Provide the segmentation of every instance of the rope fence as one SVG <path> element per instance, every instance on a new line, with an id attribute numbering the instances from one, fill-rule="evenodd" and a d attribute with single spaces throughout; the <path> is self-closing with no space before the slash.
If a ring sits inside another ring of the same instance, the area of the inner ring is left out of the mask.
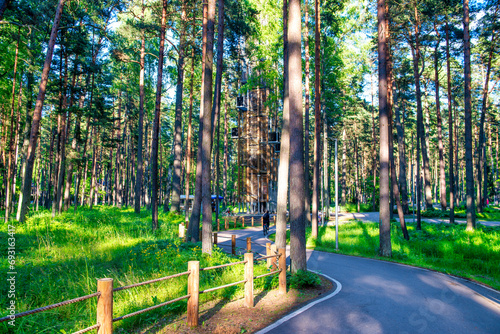
<path id="1" fill-rule="evenodd" d="M 279 273 L 279 293 L 286 293 L 286 253 L 285 249 L 276 250 L 276 245 L 266 244 L 266 255 L 254 259 L 254 254 L 251 250 L 251 239 L 247 237 L 247 251 L 244 255 L 244 261 L 233 262 L 210 267 L 200 268 L 199 261 L 189 261 L 187 271 L 155 279 L 120 287 L 113 288 L 113 278 L 102 278 L 97 280 L 97 292 L 58 303 L 0 318 L 0 322 L 11 320 L 93 298 L 97 296 L 97 319 L 96 324 L 73 333 L 78 334 L 86 333 L 96 329 L 98 334 L 113 334 L 113 323 L 186 299 L 187 299 L 187 324 L 192 327 L 197 327 L 199 319 L 199 294 L 212 292 L 244 283 L 245 307 L 254 307 L 253 284 L 254 280 Z M 141 310 L 113 318 L 113 294 L 116 292 L 163 281 L 187 275 L 187 294 Z M 200 279 L 200 272 L 233 266 L 244 264 L 244 279 L 239 281 L 215 287 L 205 289 L 200 291 L 199 287 Z M 267 260 L 271 271 L 262 275 L 254 276 L 254 261 L 260 261 Z M 234 254 L 236 237 L 231 235 L 233 255 Z M 215 242 L 218 234 L 215 233 Z"/>

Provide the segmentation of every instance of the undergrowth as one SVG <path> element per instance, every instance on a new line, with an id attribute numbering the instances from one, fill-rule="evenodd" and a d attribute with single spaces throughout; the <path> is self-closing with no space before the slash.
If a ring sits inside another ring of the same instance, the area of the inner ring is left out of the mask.
<path id="1" fill-rule="evenodd" d="M 96 292 L 96 279 L 107 277 L 114 278 L 114 288 L 186 271 L 188 261 L 199 260 L 201 268 L 240 260 L 215 247 L 212 256 L 201 254 L 201 244 L 182 243 L 177 237 L 178 224 L 184 220 L 182 215 L 160 213 L 160 228 L 155 232 L 151 231 L 151 212 L 143 211 L 137 216 L 132 210 L 97 206 L 92 209 L 80 208 L 77 212 L 69 211 L 52 219 L 49 211 L 34 214 L 23 224 L 15 223 L 16 261 L 16 313 L 44 306 Z M 85 301 L 17 319 L 15 323 L 15 333 L 70 333 L 95 324 L 96 315 L 96 297 Z M 187 275 L 170 280 L 117 292 L 114 296 L 114 318 L 187 294 Z M 187 305 L 185 300 L 115 323 L 116 332 L 128 332 L 132 329 L 150 325 L 163 317 L 174 316 L 185 311 Z M 200 273 L 200 290 L 242 280 L 244 273 L 243 264 Z M 243 285 L 231 287 L 214 292 L 200 295 L 200 302 L 217 298 L 230 299 L 243 295 Z M 5 292 L 0 295 L 1 317 L 6 316 L 10 300 Z M 1 240 L 8 240 L 8 227 L 4 223 L 0 227 Z M 271 287 L 270 280 L 259 280 L 255 289 Z M 12 332 L 12 327 L 5 322 L 0 324 L 0 333 Z M 3 272 L 8 272 L 7 256 L 2 256 L 0 266 Z M 263 273 L 268 269 L 261 265 L 255 265 L 255 275 Z M 8 291 L 8 282 L 4 278 L 0 282 L 1 291 Z M 0 251 L 7 255 L 7 242 L 1 242 Z"/>

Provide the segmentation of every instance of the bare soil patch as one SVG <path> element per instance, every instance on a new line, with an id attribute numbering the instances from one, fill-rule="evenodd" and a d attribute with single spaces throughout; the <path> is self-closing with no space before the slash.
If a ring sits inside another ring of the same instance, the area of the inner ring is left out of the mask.
<path id="1" fill-rule="evenodd" d="M 246 308 L 244 305 L 244 299 L 240 298 L 235 300 L 216 300 L 200 305 L 200 313 L 199 326 L 196 328 L 191 328 L 186 325 L 186 313 L 174 319 L 166 319 L 136 333 L 144 334 L 177 333 L 185 333 L 192 334 L 196 333 L 207 334 L 230 334 L 253 333 L 269 325 L 278 320 L 287 314 L 303 306 L 315 299 L 322 297 L 331 291 L 334 286 L 332 282 L 321 276 L 321 287 L 299 290 L 290 289 L 285 296 L 279 294 L 278 289 L 258 292 L 255 296 L 255 308 Z"/>

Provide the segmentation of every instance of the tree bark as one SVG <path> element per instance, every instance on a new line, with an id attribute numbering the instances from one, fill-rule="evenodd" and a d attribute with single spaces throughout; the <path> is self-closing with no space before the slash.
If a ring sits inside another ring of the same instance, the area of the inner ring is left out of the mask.
<path id="1" fill-rule="evenodd" d="M 289 97 L 290 119 L 290 212 L 290 248 L 291 270 L 293 274 L 299 270 L 307 270 L 306 255 L 305 222 L 305 212 L 304 199 L 305 195 L 304 174 L 303 114 L 302 95 L 302 75 L 301 52 L 301 17 L 300 0 L 290 0 L 289 5 L 289 27 L 288 31 L 289 55 Z M 319 5 L 315 6 L 319 9 Z"/>
<path id="2" fill-rule="evenodd" d="M 388 28 L 386 25 L 386 12 L 385 0 L 377 0 L 378 32 L 378 60 L 379 66 L 378 70 L 379 74 L 379 112 L 380 134 L 380 222 L 379 229 L 380 255 L 387 257 L 391 257 L 392 255 L 390 231 L 390 204 L 389 173 L 389 124 L 387 86 L 387 44 L 386 31 Z"/>
<path id="3" fill-rule="evenodd" d="M 145 60 L 145 30 L 142 28 L 141 35 L 140 64 L 139 93 L 140 98 L 139 105 L 138 135 L 137 150 L 137 165 L 136 174 L 135 191 L 134 210 L 136 214 L 139 214 L 141 209 L 141 203 L 143 180 L 143 136 L 144 102 L 144 82 Z M 144 17 L 144 0 L 143 1 L 141 11 L 141 22 Z"/>
<path id="4" fill-rule="evenodd" d="M 216 199 L 216 208 L 215 219 L 218 220 L 219 216 L 219 187 L 219 152 L 220 144 L 219 140 L 220 130 L 220 113 L 221 95 L 223 64 L 224 40 L 224 0 L 218 0 L 218 23 L 217 46 L 217 54 L 216 77 L 214 96 L 212 108 L 212 138 L 215 138 L 215 122 L 217 119 L 217 151 L 215 155 L 215 177 Z"/>
<path id="5" fill-rule="evenodd" d="M 346 183 L 346 170 L 347 166 L 346 165 L 347 145 L 347 142 L 346 131 L 344 127 L 342 137 L 343 152 L 342 155 L 342 174 L 341 185 L 342 189 L 341 198 L 341 205 L 345 207 L 346 203 L 346 199 L 347 191 L 346 193 L 347 188 Z"/>
<path id="6" fill-rule="evenodd" d="M 471 78 L 470 55 L 469 13 L 469 0 L 463 0 L 463 5 L 464 15 L 463 19 L 464 35 L 464 110 L 465 120 L 464 124 L 465 130 L 465 150 L 466 172 L 466 202 L 467 230 L 475 230 L 475 215 L 474 184 L 473 162 L 472 141 L 472 120 L 471 97 Z"/>
<path id="7" fill-rule="evenodd" d="M 200 119 L 199 128 L 197 158 L 195 182 L 195 189 L 192 212 L 190 218 L 187 239 L 194 242 L 199 241 L 199 227 L 201 210 L 202 190 L 202 172 L 201 155 L 203 140 L 203 121 L 204 109 L 203 105 L 204 97 L 204 83 L 205 73 L 206 51 L 208 5 L 205 1 L 203 4 L 203 29 L 202 64 L 202 80 L 200 96 Z"/>
<path id="8" fill-rule="evenodd" d="M 451 76 L 450 59 L 449 36 L 449 29 L 448 18 L 446 17 L 445 29 L 446 33 L 446 53 L 447 75 L 447 89 L 448 107 L 449 145 L 449 178 L 450 200 L 449 202 L 450 206 L 450 224 L 455 224 L 454 219 L 455 193 L 454 163 L 453 134 L 453 119 L 452 108 L 451 85 Z"/>
<path id="9" fill-rule="evenodd" d="M 404 214 L 409 214 L 408 200 L 407 179 L 406 153 L 405 142 L 405 134 L 403 125 L 401 122 L 399 108 L 396 108 L 396 124 L 398 144 L 399 160 L 399 182 L 401 193 L 401 198 L 403 210 Z"/>
<path id="10" fill-rule="evenodd" d="M 67 127 L 67 93 L 66 95 L 68 80 L 68 59 L 66 51 L 64 56 L 65 60 L 65 67 L 64 82 L 62 88 L 62 97 L 60 114 L 61 118 L 61 125 L 59 130 L 60 132 L 58 136 L 60 138 L 59 147 L 59 163 L 57 171 L 56 180 L 57 178 L 56 190 L 54 199 L 55 205 L 53 203 L 53 216 L 55 213 L 55 208 L 60 215 L 62 208 L 62 194 L 66 164 L 66 149 Z"/>
<path id="11" fill-rule="evenodd" d="M 192 151 L 191 147 L 192 139 L 192 118 L 193 104 L 194 72 L 194 47 L 192 47 L 191 52 L 191 62 L 190 85 L 189 111 L 188 120 L 187 142 L 186 153 L 186 162 L 185 193 L 186 196 L 185 201 L 185 219 L 186 225 L 188 225 L 189 217 L 189 207 L 190 181 L 191 159 Z M 188 226 L 185 227 L 188 228 Z"/>
<path id="12" fill-rule="evenodd" d="M 289 70 L 288 47 L 288 0 L 283 0 L 283 66 L 284 70 L 283 79 L 283 113 L 282 130 L 280 148 L 280 154 L 278 172 L 277 199 L 276 241 L 275 241 L 277 248 L 286 248 L 287 208 L 290 153 L 290 125 L 289 102 L 289 89 L 288 74 Z"/>
<path id="13" fill-rule="evenodd" d="M 23 189 L 20 196 L 17 217 L 17 221 L 24 222 L 31 196 L 31 191 L 35 154 L 35 150 L 39 132 L 41 117 L 41 113 L 45 96 L 50 68 L 59 25 L 65 0 L 59 0 L 47 50 L 46 58 L 44 63 L 39 90 L 34 112 L 30 137 L 30 142 L 28 148 L 26 169 L 25 172 L 25 178 L 23 182 Z"/>
<path id="14" fill-rule="evenodd" d="M 176 97 L 175 112 L 174 135 L 174 160 L 173 164 L 172 193 L 172 203 L 170 209 L 171 212 L 179 212 L 180 208 L 181 180 L 182 143 L 182 112 L 183 90 L 184 73 L 185 51 L 184 52 L 185 44 L 186 10 L 186 1 L 182 1 L 181 18 L 182 24 L 178 51 L 179 55 L 177 65 L 177 80 Z"/>
<path id="15" fill-rule="evenodd" d="M 159 187 L 158 176 L 158 157 L 159 137 L 160 119 L 161 105 L 162 85 L 163 71 L 164 49 L 166 29 L 166 15 L 168 0 L 163 0 L 162 15 L 161 22 L 159 51 L 157 77 L 157 85 L 155 111 L 153 125 L 153 132 L 151 150 L 151 167 L 152 189 L 152 193 L 151 197 L 152 201 L 152 229 L 153 231 L 157 230 L 159 226 L 158 219 L 158 191 Z M 136 198 L 137 200 L 137 193 Z"/>
<path id="16" fill-rule="evenodd" d="M 438 51 L 439 45 L 439 39 L 435 49 L 435 55 L 434 53 L 435 61 L 434 67 L 435 81 L 436 112 L 437 122 L 438 142 L 439 164 L 439 174 L 440 196 L 440 202 L 442 210 L 444 211 L 447 209 L 446 188 L 445 166 L 444 157 L 444 151 L 442 131 L 442 120 L 440 107 L 439 84 L 439 71 L 438 67 L 439 63 L 439 55 Z M 437 33 L 437 28 L 435 28 L 435 29 Z"/>
<path id="17" fill-rule="evenodd" d="M 485 80 L 483 88 L 482 101 L 482 108 L 479 127 L 479 144 L 477 149 L 479 154 L 478 161 L 476 167 L 478 175 L 478 182 L 479 194 L 483 190 L 483 195 L 478 198 L 477 208 L 478 212 L 482 212 L 484 207 L 486 206 L 487 190 L 487 172 L 485 138 L 485 133 L 484 128 L 488 105 L 489 87 L 489 83 L 493 53 L 495 46 L 497 34 L 495 29 L 493 29 L 490 44 L 490 49 L 488 55 Z M 497 2 L 496 12 L 498 12 L 498 4 Z M 483 189 L 481 189 L 481 185 L 483 185 Z"/>
<path id="18" fill-rule="evenodd" d="M 5 222 L 7 223 L 11 212 L 12 192 L 12 180 L 15 176 L 14 163 L 14 129 L 15 125 L 14 122 L 15 92 L 17 73 L 18 57 L 19 53 L 20 31 L 19 27 L 18 32 L 15 55 L 13 75 L 12 85 L 11 100 L 10 127 L 10 133 L 8 145 L 8 153 L 7 176 L 7 180 L 5 203 Z"/>
<path id="19" fill-rule="evenodd" d="M 313 238 L 317 238 L 318 234 L 318 220 L 319 202 L 320 180 L 320 150 L 321 128 L 321 87 L 320 83 L 321 77 L 320 49 L 321 45 L 320 32 L 321 25 L 320 8 L 319 0 L 315 0 L 315 131 L 313 149 L 313 158 L 314 162 L 313 167 L 313 180 L 312 203 L 312 230 L 311 234 Z"/>
<path id="20" fill-rule="evenodd" d="M 208 0 L 206 33 L 206 50 L 204 66 L 205 68 L 203 80 L 204 97 L 203 102 L 203 117 L 200 117 L 200 121 L 203 125 L 201 152 L 202 182 L 201 181 L 202 199 L 202 208 L 203 212 L 202 221 L 202 253 L 211 254 L 212 250 L 212 218 L 211 195 L 211 177 L 210 173 L 211 169 L 210 161 L 212 144 L 212 128 L 213 124 L 212 119 L 212 94 L 213 52 L 214 32 L 215 10 L 215 0 Z"/>
<path id="21" fill-rule="evenodd" d="M 304 168 L 305 176 L 304 180 L 305 186 L 305 199 L 306 221 L 308 225 L 312 223 L 311 210 L 310 182 L 309 159 L 309 147 L 310 109 L 310 63 L 309 40 L 309 1 L 305 0 L 304 4 L 305 20 L 304 31 L 305 39 L 304 37 L 305 60 L 305 118 L 304 120 L 305 124 L 304 147 Z"/>

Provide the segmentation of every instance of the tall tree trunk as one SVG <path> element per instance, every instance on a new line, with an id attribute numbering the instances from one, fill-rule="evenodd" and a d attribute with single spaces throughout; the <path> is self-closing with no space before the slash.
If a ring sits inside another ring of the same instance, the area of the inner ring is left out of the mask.
<path id="1" fill-rule="evenodd" d="M 289 102 L 289 87 L 288 76 L 289 72 L 288 43 L 288 0 L 283 0 L 283 66 L 284 70 L 283 79 L 283 113 L 282 130 L 280 148 L 280 154 L 278 172 L 277 199 L 276 242 L 277 249 L 286 247 L 287 211 L 288 197 L 289 166 L 290 158 L 290 125 Z"/>
<path id="2" fill-rule="evenodd" d="M 120 180 L 121 172 L 121 163 L 122 145 L 124 145 L 125 137 L 120 141 L 121 120 L 122 116 L 121 113 L 122 105 L 122 101 L 121 96 L 123 92 L 119 91 L 118 96 L 118 107 L 116 139 L 118 143 L 117 146 L 115 158 L 114 186 L 113 187 L 113 206 L 121 206 L 122 201 L 121 196 L 121 184 Z"/>
<path id="3" fill-rule="evenodd" d="M 435 48 L 435 55 L 434 53 L 435 61 L 434 67 L 435 81 L 436 110 L 437 122 L 438 141 L 439 161 L 439 174 L 440 196 L 440 201 L 442 210 L 444 211 L 447 209 L 446 188 L 445 166 L 444 157 L 444 148 L 442 134 L 442 120 L 440 107 L 439 84 L 439 55 L 438 51 L 439 45 L 439 40 Z M 435 27 L 436 33 L 438 29 Z"/>
<path id="4" fill-rule="evenodd" d="M 216 208 L 215 219 L 218 220 L 219 216 L 218 211 L 219 207 L 219 152 L 220 144 L 219 140 L 220 128 L 220 113 L 221 95 L 223 64 L 224 38 L 224 0 L 218 0 L 218 24 L 217 47 L 216 81 L 212 109 L 212 138 L 214 137 L 215 125 L 215 120 L 217 120 L 217 150 L 215 160 L 216 170 L 215 177 L 216 199 Z"/>
<path id="5" fill-rule="evenodd" d="M 346 167 L 347 146 L 347 140 L 346 131 L 344 127 L 342 137 L 343 152 L 342 155 L 342 174 L 341 185 L 342 189 L 341 198 L 341 205 L 345 207 L 346 203 L 347 190 L 346 179 L 346 171 L 347 165 Z"/>
<path id="6" fill-rule="evenodd" d="M 166 29 L 166 15 L 168 0 L 163 0 L 163 1 L 160 36 L 159 55 L 158 59 L 157 84 L 155 111 L 153 125 L 153 132 L 151 150 L 152 197 L 152 230 L 154 231 L 158 229 L 158 191 L 159 187 L 158 176 L 158 156 L 159 138 L 160 118 L 161 104 L 162 86 L 164 54 L 164 49 Z M 136 185 L 136 189 L 139 189 Z M 136 195 L 136 201 L 137 199 L 137 193 Z"/>
<path id="7" fill-rule="evenodd" d="M 300 0 L 289 0 L 289 23 L 288 36 L 289 58 L 289 92 L 290 126 L 290 217 L 290 248 L 291 270 L 293 274 L 299 270 L 307 270 L 306 255 L 304 191 L 305 191 L 304 178 L 303 108 L 302 101 L 302 81 L 301 46 L 301 17 Z M 315 6 L 319 9 L 319 5 Z"/>
<path id="8" fill-rule="evenodd" d="M 420 80 L 421 73 L 419 67 L 419 63 L 421 58 L 420 49 L 420 30 L 420 22 L 417 10 L 415 7 L 415 12 L 416 22 L 414 27 L 415 33 L 414 35 L 415 39 L 415 43 L 411 48 L 412 52 L 415 87 L 415 91 L 417 103 L 417 137 L 419 137 L 422 154 L 424 177 L 424 185 L 425 193 L 426 209 L 431 210 L 433 209 L 432 194 L 430 183 L 430 178 L 429 161 L 427 149 L 425 129 L 423 117 L 422 102 Z M 419 167 L 420 156 L 417 148 L 417 154 L 419 155 L 417 158 L 417 170 Z M 417 183 L 417 188 L 419 189 L 420 184 L 421 183 Z M 420 189 L 416 191 L 420 193 Z"/>
<path id="9" fill-rule="evenodd" d="M 497 34 L 495 29 L 493 29 L 490 44 L 490 49 L 488 55 L 485 80 L 483 88 L 482 101 L 482 108 L 479 127 L 479 144 L 477 150 L 479 154 L 478 161 L 476 166 L 479 184 L 478 183 L 479 192 L 483 191 L 483 196 L 479 197 L 477 205 L 478 212 L 482 212 L 484 207 L 486 206 L 487 190 L 487 172 L 485 138 L 484 126 L 488 107 L 489 83 L 493 52 L 495 48 Z M 497 1 L 496 12 L 498 12 L 499 5 Z M 481 189 L 481 184 L 483 185 L 483 189 Z"/>
<path id="10" fill-rule="evenodd" d="M 228 192 L 227 194 L 228 177 L 227 172 L 229 167 L 228 136 L 228 115 L 229 117 L 228 108 L 228 103 L 229 99 L 228 88 L 227 80 L 226 79 L 225 88 L 224 111 L 224 143 L 223 174 L 223 185 L 224 203 L 226 207 L 228 203 Z"/>
<path id="11" fill-rule="evenodd" d="M 323 122 L 323 165 L 323 191 L 324 195 L 323 208 L 324 213 L 323 220 L 324 225 L 329 220 L 330 200 L 329 172 L 328 156 L 329 152 L 328 147 L 328 141 L 327 122 L 326 113 L 324 109 L 322 114 Z"/>
<path id="12" fill-rule="evenodd" d="M 398 185 L 394 158 L 393 127 L 393 106 L 394 102 L 393 87 L 393 69 L 390 39 L 390 31 L 388 7 L 386 3 L 386 37 L 387 47 L 386 51 L 387 81 L 388 91 L 387 98 L 387 102 L 389 129 L 388 128 L 389 138 L 389 152 L 391 188 L 391 194 L 390 198 L 395 201 L 402 231 L 405 239 L 409 241 L 409 237 L 406 226 L 403 209 L 401 203 L 400 194 Z M 390 203 L 391 220 L 393 215 L 393 203 Z"/>
<path id="13" fill-rule="evenodd" d="M 378 70 L 379 74 L 379 112 L 380 134 L 380 223 L 379 228 L 380 250 L 380 255 L 391 258 L 392 254 L 390 231 L 391 233 L 390 222 L 390 208 L 389 165 L 389 135 L 390 135 L 388 107 L 387 86 L 387 46 L 386 29 L 387 29 L 385 16 L 386 12 L 385 0 L 377 0 L 378 32 L 378 62 L 379 66 Z"/>
<path id="14" fill-rule="evenodd" d="M 321 87 L 320 82 L 321 78 L 321 66 L 320 51 L 321 45 L 320 32 L 321 24 L 319 0 L 315 0 L 315 130 L 313 150 L 313 158 L 314 162 L 313 169 L 313 181 L 312 204 L 312 230 L 311 234 L 313 238 L 317 238 L 318 234 L 318 215 L 319 207 L 320 173 L 320 154 L 321 120 Z"/>
<path id="15" fill-rule="evenodd" d="M 19 27 L 18 32 L 15 55 L 13 75 L 12 85 L 11 102 L 10 125 L 10 133 L 8 145 L 8 154 L 7 177 L 7 182 L 5 202 L 5 222 L 7 223 L 11 212 L 12 192 L 12 180 L 15 176 L 14 163 L 14 130 L 15 126 L 14 122 L 15 92 L 17 73 L 18 57 L 19 53 L 20 31 Z"/>
<path id="16" fill-rule="evenodd" d="M 405 144 L 405 134 L 403 125 L 401 122 L 399 108 L 396 108 L 396 124 L 398 144 L 399 160 L 399 182 L 401 193 L 401 198 L 403 210 L 404 214 L 409 214 L 408 200 L 407 179 L 406 153 Z M 403 116 L 404 119 L 404 113 Z"/>
<path id="17" fill-rule="evenodd" d="M 192 121 L 193 101 L 194 97 L 193 93 L 194 83 L 194 47 L 192 47 L 191 52 L 191 63 L 190 84 L 189 93 L 190 91 L 189 104 L 188 127 L 187 135 L 186 160 L 185 194 L 186 195 L 185 202 L 185 220 L 187 225 L 189 218 L 189 208 L 190 182 L 191 160 L 192 151 L 191 147 L 192 143 Z"/>
<path id="18" fill-rule="evenodd" d="M 464 124 L 465 130 L 465 139 L 466 183 L 466 204 L 467 226 L 466 230 L 475 230 L 475 211 L 474 188 L 473 158 L 472 143 L 472 120 L 471 97 L 471 78 L 470 55 L 469 13 L 469 0 L 463 0 L 463 5 L 464 15 L 463 19 L 464 35 L 464 110 L 465 120 Z"/>
<path id="19" fill-rule="evenodd" d="M 30 142 L 28 148 L 25 176 L 23 183 L 23 189 L 20 195 L 17 217 L 17 221 L 24 222 L 31 196 L 31 191 L 33 172 L 35 157 L 35 150 L 39 132 L 42 108 L 45 96 L 48 77 L 58 30 L 65 0 L 59 0 L 59 1 L 47 49 L 46 57 L 42 72 L 39 90 L 34 112 L 30 137 Z"/>
<path id="20" fill-rule="evenodd" d="M 202 171 L 201 156 L 203 140 L 203 121 L 204 109 L 203 105 L 204 99 L 204 88 L 205 80 L 204 82 L 205 74 L 206 51 L 207 33 L 208 5 L 205 1 L 203 4 L 203 31 L 202 64 L 202 79 L 200 99 L 200 116 L 198 142 L 197 159 L 195 181 L 195 190 L 192 211 L 190 218 L 188 230 L 188 240 L 195 241 L 193 242 L 199 241 L 199 227 L 201 210 L 202 190 Z"/>
<path id="21" fill-rule="evenodd" d="M 451 76 L 450 59 L 449 36 L 449 29 L 448 18 L 446 17 L 445 29 L 446 33 L 446 53 L 447 75 L 447 87 L 448 109 L 449 143 L 449 172 L 450 206 L 450 223 L 454 225 L 454 212 L 456 192 L 455 191 L 454 164 L 453 133 L 453 121 L 452 108 L 451 85 Z"/>
<path id="22" fill-rule="evenodd" d="M 134 210 L 136 214 L 139 214 L 141 209 L 141 200 L 143 181 L 143 140 L 144 106 L 144 82 L 145 60 L 145 30 L 142 28 L 141 35 L 140 64 L 139 93 L 140 98 L 139 107 L 138 135 L 137 150 L 137 163 L 136 176 L 135 189 Z M 143 1 L 141 11 L 141 22 L 144 17 L 144 0 Z M 164 57 L 161 53 L 159 57 Z M 153 222 L 153 231 L 155 228 Z M 162 77 L 159 77 L 161 82 Z"/>
<path id="23" fill-rule="evenodd" d="M 185 220 L 186 228 L 188 228 L 189 216 L 189 210 L 190 204 L 189 200 L 190 192 L 190 177 L 191 173 L 192 137 L 192 117 L 194 94 L 193 96 L 194 80 L 194 47 L 191 50 L 191 64 L 189 96 L 189 109 L 188 122 L 187 139 L 185 161 L 185 169 L 186 173 L 185 178 L 185 202 L 184 206 L 185 214 Z"/>
<path id="24" fill-rule="evenodd" d="M 203 213 L 202 220 L 202 253 L 211 254 L 212 250 L 212 217 L 211 194 L 211 167 L 210 163 L 212 143 L 212 128 L 213 124 L 212 119 L 212 95 L 213 52 L 214 32 L 215 10 L 215 0 L 208 0 L 206 34 L 206 50 L 204 66 L 205 68 L 203 80 L 204 97 L 203 102 L 203 117 L 200 117 L 200 121 L 203 125 L 201 152 L 200 157 L 201 157 L 202 177 L 201 176 L 202 206 Z"/>
<path id="25" fill-rule="evenodd" d="M 309 159 L 309 147 L 310 109 L 310 63 L 309 40 L 309 1 L 305 0 L 304 5 L 305 18 L 304 33 L 305 63 L 305 119 L 304 154 L 305 190 L 305 199 L 306 221 L 308 225 L 312 223 L 311 210 L 310 182 Z"/>
<path id="26" fill-rule="evenodd" d="M 59 163 L 57 171 L 57 188 L 55 199 L 55 206 L 53 205 L 53 214 L 55 213 L 54 208 L 56 208 L 58 213 L 60 214 L 62 210 L 62 194 L 65 171 L 66 159 L 66 149 L 67 127 L 67 98 L 68 70 L 68 57 L 66 51 L 64 56 L 65 60 L 65 68 L 64 81 L 62 89 L 61 121 L 59 150 Z"/>
<path id="27" fill-rule="evenodd" d="M 377 165 L 376 142 L 375 118 L 374 103 L 374 97 L 375 93 L 373 85 L 373 75 L 371 75 L 371 97 L 372 101 L 371 103 L 372 125 L 372 173 L 373 179 L 372 202 L 372 211 L 376 211 L 376 183 L 377 185 L 376 179 Z"/>
<path id="28" fill-rule="evenodd" d="M 356 210 L 359 214 L 360 210 L 360 202 L 359 195 L 360 197 L 359 184 L 359 164 L 358 145 L 357 138 L 355 138 L 354 141 L 354 162 L 356 166 L 355 167 L 355 194 Z M 356 124 L 354 126 L 354 132 L 357 133 Z"/>
<path id="29" fill-rule="evenodd" d="M 183 92 L 184 70 L 184 61 L 185 57 L 184 50 L 185 46 L 186 12 L 186 1 L 184 0 L 182 3 L 181 15 L 182 25 L 178 51 L 179 55 L 177 65 L 177 80 L 176 97 L 175 112 L 174 135 L 174 160 L 173 164 L 172 193 L 172 204 L 169 211 L 175 212 L 179 212 L 180 208 L 181 180 L 182 141 L 182 110 Z"/>

